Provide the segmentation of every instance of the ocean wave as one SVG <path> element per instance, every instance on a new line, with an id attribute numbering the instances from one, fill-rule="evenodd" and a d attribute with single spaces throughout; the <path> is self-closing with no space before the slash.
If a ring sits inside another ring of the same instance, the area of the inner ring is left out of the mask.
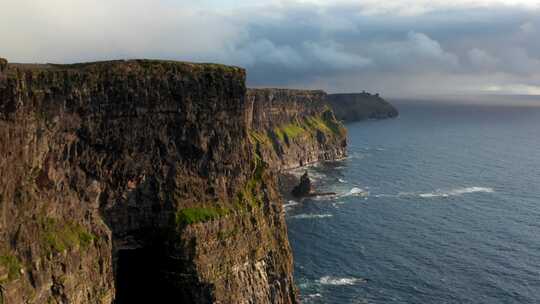
<path id="1" fill-rule="evenodd" d="M 313 294 L 301 295 L 301 302 L 304 303 L 316 303 L 320 301 L 321 301 L 322 297 L 323 297 L 322 294 L 318 293 L 311 293 Z"/>
<path id="2" fill-rule="evenodd" d="M 344 204 L 346 203 L 342 201 L 338 201 L 333 203 L 332 202 L 332 206 L 335 208 L 339 208 L 339 206 Z"/>
<path id="3" fill-rule="evenodd" d="M 369 192 L 365 190 L 358 187 L 353 187 L 350 191 L 341 195 L 342 197 L 353 196 L 358 196 L 365 197 L 369 195 Z"/>
<path id="4" fill-rule="evenodd" d="M 446 191 L 439 190 L 434 192 L 424 193 L 422 193 L 418 194 L 419 197 L 424 198 L 447 197 L 454 196 L 459 196 L 464 194 L 475 193 L 493 193 L 495 189 L 487 187 L 481 187 L 475 186 L 473 187 L 458 188 Z"/>
<path id="5" fill-rule="evenodd" d="M 288 200 L 288 202 L 284 204 L 283 205 L 283 206 L 285 209 L 289 209 L 299 204 L 297 201 L 292 200 Z"/>
<path id="6" fill-rule="evenodd" d="M 339 278 L 341 277 L 324 276 L 319 279 L 319 283 L 323 285 L 341 286 L 350 285 L 354 285 L 367 282 L 367 280 L 361 278 L 349 277 L 345 277 Z"/>
<path id="7" fill-rule="evenodd" d="M 475 193 L 492 193 L 496 191 L 492 188 L 486 187 L 472 186 L 474 187 L 469 187 L 457 188 L 449 190 L 438 190 L 431 192 L 420 193 L 418 192 L 400 192 L 396 195 L 392 194 L 377 194 L 373 196 L 377 198 L 396 197 L 405 198 L 409 197 L 432 198 L 459 196 L 466 194 Z"/>
<path id="8" fill-rule="evenodd" d="M 299 214 L 297 215 L 291 216 L 291 218 L 298 219 L 315 219 L 324 218 L 328 218 L 334 216 L 331 214 Z"/>

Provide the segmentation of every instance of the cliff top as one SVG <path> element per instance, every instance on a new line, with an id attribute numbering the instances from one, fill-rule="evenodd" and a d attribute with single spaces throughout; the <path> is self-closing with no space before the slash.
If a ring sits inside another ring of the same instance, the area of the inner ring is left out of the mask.
<path id="1" fill-rule="evenodd" d="M 263 93 L 261 94 L 275 93 L 279 92 L 279 93 L 300 94 L 309 94 L 326 95 L 326 92 L 322 90 L 308 90 L 298 89 L 276 88 L 248 88 L 246 93 L 250 94 Z"/>
<path id="2" fill-rule="evenodd" d="M 65 64 L 47 63 L 43 64 L 15 63 L 8 63 L 6 59 L 0 58 L 0 72 L 7 68 L 8 73 L 18 70 L 25 71 L 75 71 L 88 72 L 111 68 L 123 68 L 130 69 L 139 67 L 146 68 L 173 68 L 197 72 L 210 71 L 212 70 L 224 72 L 246 73 L 244 69 L 239 67 L 212 63 L 196 63 L 168 60 L 135 59 L 127 60 L 117 60 L 90 62 L 83 63 Z"/>

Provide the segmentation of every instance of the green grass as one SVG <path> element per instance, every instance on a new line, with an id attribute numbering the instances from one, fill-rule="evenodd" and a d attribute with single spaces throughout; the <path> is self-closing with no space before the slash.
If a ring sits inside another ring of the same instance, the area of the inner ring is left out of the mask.
<path id="1" fill-rule="evenodd" d="M 1 281 L 0 282 L 1 283 L 12 281 L 18 279 L 20 276 L 21 264 L 17 257 L 16 257 L 12 255 L 0 255 L 0 264 L 8 270 L 8 275 L 7 280 Z"/>
<path id="2" fill-rule="evenodd" d="M 235 204 L 238 209 L 245 210 L 248 206 L 254 209 L 261 207 L 263 203 L 262 193 L 260 187 L 263 181 L 263 176 L 265 171 L 266 165 L 262 158 L 256 154 L 254 159 L 255 165 L 254 170 L 250 179 L 246 183 L 243 189 L 237 193 L 237 196 Z"/>
<path id="3" fill-rule="evenodd" d="M 217 219 L 230 213 L 230 211 L 228 208 L 220 207 L 193 207 L 189 208 L 185 208 L 180 210 L 176 213 L 176 224 L 180 226 L 190 225 L 196 223 L 205 222 Z"/>
<path id="4" fill-rule="evenodd" d="M 340 136 L 345 136 L 347 132 L 345 127 L 344 126 L 340 121 L 336 120 L 331 110 L 328 109 L 320 115 L 320 118 L 327 128 L 333 133 Z"/>
<path id="5" fill-rule="evenodd" d="M 68 249 L 72 249 L 77 247 L 88 248 L 96 238 L 93 234 L 89 232 L 79 224 L 71 222 L 67 222 L 63 223 L 52 218 L 45 218 L 41 220 L 42 229 L 42 243 L 46 251 L 50 253 L 56 252 L 54 253 L 62 252 Z"/>
<path id="6" fill-rule="evenodd" d="M 249 133 L 249 137 L 251 141 L 252 144 L 257 144 L 263 146 L 271 147 L 272 145 L 272 141 L 270 137 L 269 137 L 267 133 L 258 132 L 256 131 L 250 130 Z"/>
<path id="7" fill-rule="evenodd" d="M 293 139 L 306 132 L 302 125 L 297 122 L 293 123 L 289 123 L 273 129 L 274 133 L 281 141 L 285 141 L 287 139 Z"/>
<path id="8" fill-rule="evenodd" d="M 273 131 L 279 141 L 284 142 L 294 139 L 304 134 L 314 134 L 318 131 L 331 135 L 344 136 L 346 135 L 346 129 L 340 122 L 336 120 L 331 111 L 327 109 L 319 115 L 305 117 L 305 118 L 274 128 Z M 266 139 L 262 138 L 262 136 L 259 132 L 256 136 L 252 136 L 259 142 L 266 142 Z"/>
<path id="9" fill-rule="evenodd" d="M 332 132 L 332 130 L 328 127 L 326 123 L 321 117 L 317 116 L 310 116 L 312 117 L 307 117 L 304 121 L 305 125 L 311 130 L 319 130 L 327 134 Z"/>

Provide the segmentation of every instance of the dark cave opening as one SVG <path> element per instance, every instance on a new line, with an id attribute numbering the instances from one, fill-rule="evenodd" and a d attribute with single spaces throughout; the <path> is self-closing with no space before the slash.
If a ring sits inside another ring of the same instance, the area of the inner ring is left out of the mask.
<path id="1" fill-rule="evenodd" d="M 164 247 L 155 244 L 144 248 L 119 250 L 117 254 L 116 271 L 116 291 L 115 304 L 160 303 L 158 304 L 179 303 L 185 304 L 194 303 L 212 303 L 212 286 L 199 282 L 193 274 L 193 266 L 181 260 L 168 256 Z"/>
<path id="2" fill-rule="evenodd" d="M 156 251 L 146 248 L 141 249 L 119 250 L 117 258 L 116 281 L 116 297 L 115 304 L 152 303 L 169 303 L 172 296 L 171 287 L 166 281 L 164 273 L 161 270 L 159 257 L 154 252 Z"/>

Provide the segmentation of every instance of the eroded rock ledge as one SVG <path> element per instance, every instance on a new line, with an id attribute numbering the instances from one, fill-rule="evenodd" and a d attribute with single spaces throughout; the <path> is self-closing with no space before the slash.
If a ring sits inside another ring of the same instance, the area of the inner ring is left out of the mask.
<path id="1" fill-rule="evenodd" d="M 219 65 L 144 60 L 116 61 L 68 65 L 19 65 L 0 60 L 0 296 L 5 303 L 164 303 L 173 297 L 182 303 L 295 303 L 297 298 L 292 276 L 292 257 L 287 237 L 282 204 L 273 171 L 345 155 L 345 129 L 321 102 L 322 92 L 275 90 L 255 90 L 246 94 L 244 69 Z"/>

